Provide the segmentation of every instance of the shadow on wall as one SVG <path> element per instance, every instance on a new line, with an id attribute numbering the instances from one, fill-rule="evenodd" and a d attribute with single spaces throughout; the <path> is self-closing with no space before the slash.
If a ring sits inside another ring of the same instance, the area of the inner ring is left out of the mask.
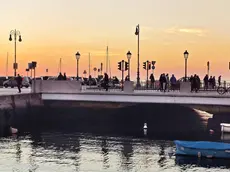
<path id="1" fill-rule="evenodd" d="M 105 134 L 120 134 L 134 136 L 143 135 L 143 125 L 146 121 L 148 125 L 148 135 L 154 137 L 165 137 L 175 139 L 175 135 L 186 137 L 187 139 L 191 139 L 192 134 L 198 137 L 197 132 L 202 139 L 206 129 L 206 125 L 200 117 L 198 113 L 192 109 L 178 105 L 162 104 L 114 104 L 111 107 L 111 103 L 102 103 L 102 107 L 95 103 L 89 102 L 81 103 L 54 101 L 46 101 L 44 107 L 36 110 L 34 109 L 25 115 L 17 115 L 14 119 L 15 124 L 21 131 L 36 130 L 60 130 L 58 131 L 73 130 L 79 132 L 87 132 Z"/>

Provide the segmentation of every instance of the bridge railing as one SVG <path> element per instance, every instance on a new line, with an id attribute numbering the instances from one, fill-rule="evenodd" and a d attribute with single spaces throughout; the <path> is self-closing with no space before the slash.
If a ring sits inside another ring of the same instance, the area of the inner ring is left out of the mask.
<path id="1" fill-rule="evenodd" d="M 32 84 L 32 92 L 41 92 L 60 93 L 72 93 L 89 91 L 90 92 L 102 92 L 106 91 L 113 92 L 132 92 L 136 91 L 145 92 L 158 92 L 163 91 L 160 86 L 160 82 L 156 82 L 153 84 L 149 83 L 148 87 L 147 84 L 142 82 L 140 87 L 137 87 L 135 83 L 131 81 L 126 81 L 122 86 L 121 84 L 117 85 L 108 85 L 108 90 L 106 90 L 106 88 L 102 86 L 91 86 L 83 85 L 79 82 L 75 81 L 53 81 L 49 80 L 45 81 L 40 80 Z M 177 92 L 190 92 L 191 90 L 191 84 L 188 82 L 181 82 L 180 84 L 176 85 L 167 85 L 166 83 L 166 92 L 174 91 Z M 199 86 L 199 90 L 197 91 L 202 91 L 216 92 L 217 87 L 219 86 L 209 86 L 208 89 L 205 88 L 203 83 L 202 82 Z M 224 87 L 229 87 L 230 85 L 229 83 L 224 82 L 220 85 Z"/>

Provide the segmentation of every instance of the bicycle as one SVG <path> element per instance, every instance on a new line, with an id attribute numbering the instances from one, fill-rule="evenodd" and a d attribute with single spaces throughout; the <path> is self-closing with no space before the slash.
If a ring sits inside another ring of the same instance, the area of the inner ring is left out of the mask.
<path id="1" fill-rule="evenodd" d="M 217 89 L 217 92 L 222 95 L 228 92 L 230 92 L 230 87 L 226 88 L 226 87 L 219 86 Z"/>

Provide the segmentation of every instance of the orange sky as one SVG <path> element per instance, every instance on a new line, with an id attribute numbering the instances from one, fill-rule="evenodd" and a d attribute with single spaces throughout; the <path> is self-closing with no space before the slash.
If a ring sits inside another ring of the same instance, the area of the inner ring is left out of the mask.
<path id="1" fill-rule="evenodd" d="M 230 21 L 227 17 L 230 13 L 227 7 L 230 7 L 230 1 L 224 0 L 215 1 L 213 0 L 204 0 L 201 2 L 197 0 L 189 1 L 176 0 L 172 2 L 171 0 L 146 0 L 145 3 L 135 0 L 128 0 L 125 2 L 121 0 L 100 1 L 88 0 L 83 1 L 77 0 L 69 0 L 68 3 L 63 0 L 56 0 L 55 4 L 50 0 L 35 0 L 32 2 L 28 0 L 23 0 L 19 2 L 12 0 L 7 0 L 0 6 L 0 10 L 3 15 L 0 15 L 1 22 L 0 39 L 0 71 L 1 75 L 5 75 L 6 63 L 6 55 L 9 51 L 9 75 L 13 74 L 12 66 L 14 55 L 14 43 L 8 41 L 9 31 L 15 28 L 21 31 L 23 41 L 17 44 L 17 59 L 19 64 L 19 68 L 18 72 L 24 75 L 28 62 L 34 60 L 38 62 L 37 74 L 41 75 L 45 75 L 45 69 L 49 68 L 49 75 L 56 75 L 58 71 L 58 67 L 59 59 L 62 58 L 62 71 L 67 73 L 67 75 L 76 75 L 76 63 L 75 54 L 78 50 L 81 54 L 80 65 L 80 76 L 85 69 L 88 73 L 88 53 L 91 52 L 91 68 L 98 67 L 102 61 L 105 69 L 106 46 L 109 45 L 109 56 L 111 61 L 112 75 L 121 75 L 117 68 L 117 62 L 123 59 L 126 60 L 126 54 L 129 49 L 132 53 L 131 66 L 131 78 L 136 78 L 137 58 L 137 38 L 135 35 L 135 26 L 140 23 L 140 58 L 141 78 L 145 79 L 146 72 L 142 68 L 143 61 L 150 60 L 157 60 L 155 73 L 157 76 L 163 72 L 172 74 L 173 72 L 178 78 L 184 75 L 184 61 L 183 52 L 187 49 L 190 54 L 188 61 L 188 75 L 198 73 L 203 77 L 207 70 L 207 61 L 210 61 L 211 67 L 210 75 L 223 75 L 223 78 L 230 79 L 228 64 L 230 60 Z"/>

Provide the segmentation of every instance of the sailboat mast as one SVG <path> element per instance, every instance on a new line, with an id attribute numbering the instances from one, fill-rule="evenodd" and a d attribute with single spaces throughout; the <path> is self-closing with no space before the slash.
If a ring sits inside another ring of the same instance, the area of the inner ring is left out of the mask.
<path id="1" fill-rule="evenodd" d="M 107 45 L 106 56 L 106 72 L 108 75 L 108 59 L 109 61 L 108 56 L 108 47 Z"/>
<path id="2" fill-rule="evenodd" d="M 91 69 L 90 71 L 91 66 L 90 68 L 91 64 L 91 60 L 90 53 L 89 54 L 89 77 L 91 74 Z"/>
<path id="3" fill-rule="evenodd" d="M 109 59 L 109 67 L 110 75 L 110 79 L 112 76 L 111 72 L 111 68 L 110 57 Z"/>
<path id="4" fill-rule="evenodd" d="M 62 58 L 60 58 L 60 64 L 59 62 L 60 68 L 60 74 L 62 71 Z"/>
<path id="5" fill-rule="evenodd" d="M 6 77 L 8 77 L 8 51 L 7 53 L 6 66 Z"/>

